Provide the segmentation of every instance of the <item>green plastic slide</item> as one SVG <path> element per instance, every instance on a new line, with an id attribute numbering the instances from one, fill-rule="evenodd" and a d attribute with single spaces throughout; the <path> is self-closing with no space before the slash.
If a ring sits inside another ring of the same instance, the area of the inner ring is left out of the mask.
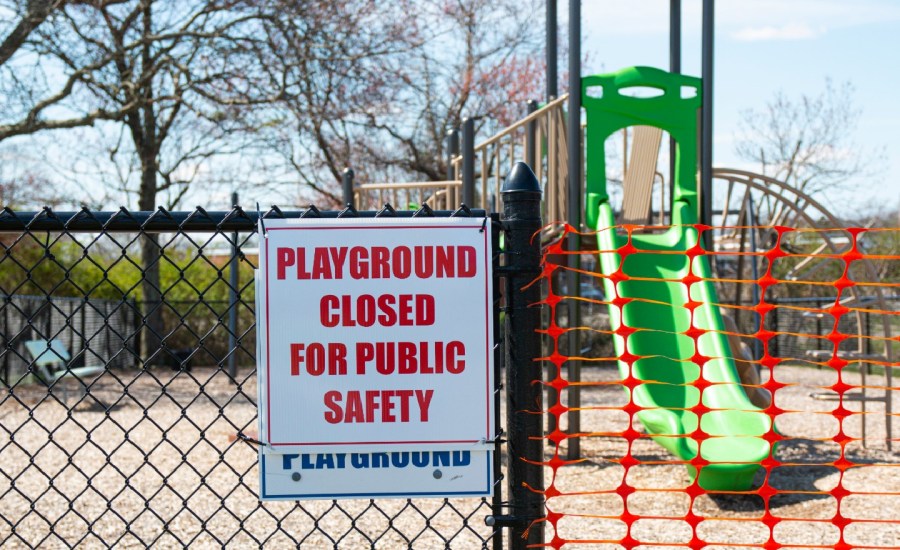
<path id="1" fill-rule="evenodd" d="M 632 402 L 641 409 L 635 414 L 654 440 L 683 460 L 690 461 L 700 455 L 699 485 L 705 490 L 742 491 L 750 489 L 761 462 L 771 454 L 771 444 L 763 437 L 772 428 L 769 416 L 751 403 L 741 384 L 724 329 L 707 257 L 696 254 L 699 236 L 693 224 L 697 223 L 697 114 L 700 103 L 701 80 L 646 67 L 632 67 L 613 74 L 586 77 L 582 81 L 582 96 L 587 115 L 586 219 L 589 228 L 598 230 L 599 266 L 606 276 L 620 272 L 613 280 L 603 278 L 607 299 L 624 298 L 609 306 L 612 328 L 621 332 L 614 339 L 623 378 L 632 377 Z M 614 229 L 615 216 L 607 194 L 604 143 L 614 132 L 633 125 L 658 126 L 676 140 L 676 173 L 672 204 L 672 227 L 657 233 L 634 231 L 622 265 L 622 254 L 611 252 L 629 244 L 626 232 Z M 627 88 L 650 88 L 654 97 L 637 97 L 621 92 Z M 698 474 L 696 466 L 687 465 L 692 479 Z"/>

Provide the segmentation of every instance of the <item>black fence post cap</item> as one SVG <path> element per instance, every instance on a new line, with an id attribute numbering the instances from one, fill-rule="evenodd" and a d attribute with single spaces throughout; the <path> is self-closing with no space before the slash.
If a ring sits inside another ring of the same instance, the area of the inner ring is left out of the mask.
<path id="1" fill-rule="evenodd" d="M 502 186 L 501 191 L 502 194 L 525 192 L 541 194 L 542 190 L 540 184 L 531 168 L 525 162 L 517 162 L 510 171 Z"/>

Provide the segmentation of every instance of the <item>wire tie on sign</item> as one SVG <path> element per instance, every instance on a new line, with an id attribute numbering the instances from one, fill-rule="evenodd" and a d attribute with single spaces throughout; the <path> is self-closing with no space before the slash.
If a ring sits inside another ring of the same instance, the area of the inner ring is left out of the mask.
<path id="1" fill-rule="evenodd" d="M 481 226 L 479 233 L 483 233 L 485 232 L 487 223 L 489 218 L 486 215 Z"/>
<path id="2" fill-rule="evenodd" d="M 258 216 L 258 220 L 262 228 L 264 238 L 267 238 L 267 231 L 265 227 L 264 220 L 264 219 L 261 213 L 259 205 L 259 203 L 257 200 L 256 205 L 256 209 Z"/>
<path id="3" fill-rule="evenodd" d="M 239 431 L 237 433 L 237 437 L 245 442 L 259 446 L 264 446 L 265 443 L 250 437 Z"/>

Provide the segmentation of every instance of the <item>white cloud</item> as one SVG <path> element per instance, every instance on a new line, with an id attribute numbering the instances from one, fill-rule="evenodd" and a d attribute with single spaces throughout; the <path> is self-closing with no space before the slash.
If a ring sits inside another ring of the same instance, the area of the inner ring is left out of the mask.
<path id="1" fill-rule="evenodd" d="M 735 32 L 731 35 L 735 40 L 749 42 L 779 40 L 801 40 L 817 38 L 826 32 L 826 28 L 824 26 L 817 29 L 813 29 L 806 23 L 788 24 L 780 26 L 774 26 L 770 25 L 758 27 L 745 27 Z"/>

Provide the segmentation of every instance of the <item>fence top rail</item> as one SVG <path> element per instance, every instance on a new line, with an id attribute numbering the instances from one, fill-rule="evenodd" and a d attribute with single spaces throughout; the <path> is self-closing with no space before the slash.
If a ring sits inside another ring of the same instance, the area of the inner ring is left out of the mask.
<path id="1" fill-rule="evenodd" d="M 79 211 L 55 212 L 46 206 L 42 211 L 17 212 L 5 207 L 0 213 L 0 233 L 20 233 L 24 231 L 109 232 L 143 232 L 147 233 L 174 232 L 256 231 L 259 215 L 256 211 L 250 212 L 238 206 L 229 211 L 207 211 L 200 207 L 190 211 L 168 211 L 161 207 L 155 211 L 129 211 L 123 207 L 116 211 L 92 211 L 85 208 Z M 274 205 L 262 215 L 263 219 L 296 218 L 368 218 L 391 217 L 405 218 L 420 217 L 484 217 L 488 214 L 482 209 L 469 209 L 464 207 L 454 210 L 433 210 L 425 204 L 417 210 L 396 210 L 388 204 L 379 210 L 359 211 L 351 207 L 340 210 L 319 210 L 314 205 L 302 210 L 283 211 Z"/>

